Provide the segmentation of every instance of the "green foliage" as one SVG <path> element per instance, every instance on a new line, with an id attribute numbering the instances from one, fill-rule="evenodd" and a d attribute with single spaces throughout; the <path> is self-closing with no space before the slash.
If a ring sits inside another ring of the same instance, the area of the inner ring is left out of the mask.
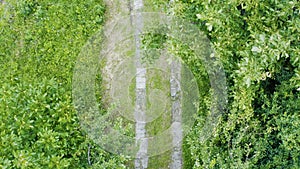
<path id="1" fill-rule="evenodd" d="M 81 129 L 77 115 L 72 103 L 71 88 L 73 69 L 76 58 L 88 38 L 94 33 L 100 29 L 103 23 L 105 10 L 102 0 L 73 1 L 31 0 L 20 0 L 16 1 L 12 0 L 0 5 L 0 66 L 0 85 L 0 138 L 0 168 L 125 168 L 124 164 L 127 158 L 112 155 L 104 151 L 87 138 Z"/>
<path id="2" fill-rule="evenodd" d="M 143 0 L 144 6 L 144 7 L 143 11 L 148 12 L 159 12 L 166 11 L 167 9 L 167 5 L 168 7 L 169 1 L 167 0 Z"/>
<path id="3" fill-rule="evenodd" d="M 212 1 L 178 0 L 168 9 L 166 0 L 147 0 L 145 4 L 154 5 L 145 11 L 160 11 L 167 10 L 199 27 L 209 38 L 216 52 L 216 57 L 220 58 L 226 71 L 229 96 L 226 109 L 212 137 L 201 143 L 199 139 L 206 117 L 210 112 L 210 93 L 207 74 L 201 62 L 186 45 L 174 40 L 167 39 L 161 29 L 144 35 L 144 42 L 151 57 L 166 43 L 174 49 L 174 55 L 180 56 L 192 71 L 197 80 L 201 99 L 197 120 L 189 135 L 185 138 L 183 147 L 185 168 L 300 168 L 300 118 L 299 114 L 300 110 L 300 35 L 300 5 L 298 1 Z M 92 142 L 81 129 L 71 98 L 72 73 L 76 58 L 88 38 L 99 29 L 103 23 L 105 10 L 102 0 L 73 1 L 59 0 L 10 0 L 0 6 L 0 85 L 0 168 L 125 168 L 132 165 L 126 157 L 113 155 L 104 151 Z M 130 135 L 133 126 L 120 119 L 116 119 L 114 129 L 124 129 L 124 133 Z M 101 87 L 95 95 L 101 101 Z"/>
<path id="4" fill-rule="evenodd" d="M 163 50 L 167 39 L 167 34 L 166 36 L 167 29 L 165 26 L 161 26 L 161 25 L 156 29 L 152 30 L 143 34 L 141 38 L 142 39 L 142 43 L 141 47 L 143 51 L 143 55 L 142 60 L 143 62 L 153 64 L 155 60 L 157 60 L 160 56 L 162 52 L 162 48 Z"/>
<path id="5" fill-rule="evenodd" d="M 173 9 L 178 16 L 186 19 L 195 24 L 206 33 L 215 48 L 216 56 L 221 59 L 227 75 L 227 81 L 229 93 L 229 103 L 213 138 L 202 143 L 198 141 L 199 135 L 203 126 L 200 117 L 189 137 L 185 141 L 185 151 L 189 153 L 186 157 L 185 168 L 299 168 L 300 150 L 299 127 L 299 87 L 300 83 L 299 78 L 299 38 L 300 4 L 296 1 L 229 1 L 225 2 L 215 1 L 205 1 L 184 0 L 177 1 Z"/>

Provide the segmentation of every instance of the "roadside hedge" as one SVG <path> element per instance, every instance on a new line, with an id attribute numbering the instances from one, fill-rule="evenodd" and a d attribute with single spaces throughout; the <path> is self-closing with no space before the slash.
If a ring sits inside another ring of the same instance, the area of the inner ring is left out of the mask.
<path id="1" fill-rule="evenodd" d="M 73 1 L 61 0 L 10 0 L 0 5 L 0 75 L 0 138 L 0 168 L 81 168 L 124 168 L 125 158 L 109 154 L 93 143 L 80 128 L 79 121 L 71 99 L 71 88 L 73 69 L 76 59 L 82 47 L 90 36 L 101 28 L 104 18 L 105 7 L 102 0 Z"/>
<path id="2" fill-rule="evenodd" d="M 199 27 L 210 39 L 216 52 L 216 56 L 221 59 L 227 76 L 228 96 L 228 105 L 213 136 L 204 142 L 199 142 L 200 132 L 204 123 L 199 119 L 189 136 L 185 140 L 185 168 L 300 168 L 300 162 L 300 87 L 300 33 L 300 3 L 296 1 L 207 1 L 181 0 L 176 2 L 173 8 L 177 16 L 188 20 Z M 205 112 L 206 102 L 199 106 L 205 108 L 200 111 L 199 116 Z"/>

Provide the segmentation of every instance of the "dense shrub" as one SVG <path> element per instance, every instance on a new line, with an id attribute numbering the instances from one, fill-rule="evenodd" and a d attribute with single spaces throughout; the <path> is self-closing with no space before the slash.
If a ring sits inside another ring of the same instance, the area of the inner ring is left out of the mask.
<path id="1" fill-rule="evenodd" d="M 300 3 L 296 1 L 206 1 L 181 0 L 176 2 L 174 9 L 178 17 L 183 17 L 196 25 L 207 34 L 215 49 L 216 55 L 221 59 L 227 75 L 229 102 L 220 122 L 213 137 L 204 142 L 199 142 L 200 132 L 203 126 L 200 119 L 189 136 L 185 141 L 185 168 L 300 168 L 300 131 L 299 127 L 300 119 L 300 105 L 299 101 L 300 93 L 300 59 L 299 33 L 300 9 Z M 204 113 L 200 111 L 200 115 Z"/>
<path id="2" fill-rule="evenodd" d="M 88 38 L 100 28 L 104 20 L 104 6 L 102 0 L 90 0 L 84 1 L 78 0 L 70 2 L 62 0 L 58 1 L 48 0 L 21 0 L 15 1 L 11 0 L 0 6 L 1 10 L 0 27 L 0 96 L 0 168 L 87 168 L 91 167 L 100 168 L 122 168 L 125 158 L 109 154 L 102 150 L 90 140 L 80 128 L 79 121 L 71 99 L 71 87 L 73 68 L 76 58 Z"/>

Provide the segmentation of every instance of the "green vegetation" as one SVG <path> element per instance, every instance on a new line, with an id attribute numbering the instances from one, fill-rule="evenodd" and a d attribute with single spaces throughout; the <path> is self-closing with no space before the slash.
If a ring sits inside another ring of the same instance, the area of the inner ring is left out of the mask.
<path id="1" fill-rule="evenodd" d="M 74 64 L 82 46 L 91 35 L 100 29 L 103 23 L 105 10 L 102 0 L 93 1 L 89 0 L 85 1 L 77 0 L 72 2 L 64 0 L 57 1 L 49 0 L 6 0 L 4 4 L 0 4 L 0 76 L 0 138 L 0 168 L 98 168 L 124 168 L 125 158 L 110 154 L 102 150 L 89 139 L 80 128 L 76 112 L 72 104 L 71 89 L 72 77 Z"/>
<path id="2" fill-rule="evenodd" d="M 185 140 L 185 168 L 300 168 L 300 131 L 299 127 L 300 121 L 300 73 L 299 57 L 300 52 L 299 39 L 300 5 L 298 1 L 229 1 L 225 2 L 215 1 L 203 1 L 183 0 L 177 2 L 173 8 L 177 16 L 184 18 L 198 26 L 200 30 L 204 31 L 211 41 L 216 52 L 216 56 L 221 59 L 226 72 L 229 96 L 229 102 L 213 137 L 204 142 L 199 142 L 199 135 L 203 125 L 203 113 L 210 111 L 205 109 L 209 104 L 201 102 L 198 120 L 189 136 Z M 191 69 L 195 75 L 201 74 L 197 70 Z"/>
<path id="3" fill-rule="evenodd" d="M 300 66 L 299 62 L 300 46 L 299 41 L 300 3 L 296 1 L 272 1 L 268 2 L 252 1 L 230 1 L 226 2 L 183 0 L 174 3 L 169 11 L 173 11 L 177 17 L 190 21 L 208 36 L 215 50 L 215 55 L 221 60 L 226 72 L 228 91 L 228 103 L 217 128 L 211 138 L 203 142 L 199 140 L 206 116 L 210 113 L 210 93 L 208 86 L 208 78 L 200 59 L 195 57 L 193 51 L 186 45 L 173 39 L 168 39 L 176 53 L 189 67 L 197 79 L 201 98 L 199 106 L 200 110 L 194 127 L 184 141 L 184 168 L 300 168 L 300 131 L 299 127 L 300 121 Z M 154 1 L 155 7 L 166 11 L 166 4 L 160 1 Z M 151 41 L 160 45 L 160 41 L 154 42 L 156 38 Z"/>
<path id="4" fill-rule="evenodd" d="M 164 0 L 147 0 L 147 4 L 153 4 L 145 11 L 172 11 L 178 17 L 183 18 L 196 26 L 208 36 L 215 50 L 215 56 L 221 60 L 226 73 L 228 89 L 228 102 L 214 134 L 204 142 L 199 141 L 200 134 L 210 110 L 211 98 L 207 73 L 201 61 L 187 45 L 159 34 L 161 30 L 145 34 L 143 41 L 148 47 L 150 62 L 155 61 L 157 52 L 164 43 L 174 48 L 173 52 L 183 60 L 197 79 L 200 97 L 199 112 L 194 125 L 189 134 L 184 140 L 183 150 L 184 156 L 184 168 L 291 168 L 295 169 L 300 167 L 300 21 L 300 3 L 296 1 L 212 1 L 178 0 L 169 8 Z M 0 168 L 132 168 L 132 162 L 125 157 L 107 153 L 89 139 L 81 129 L 77 114 L 72 103 L 72 77 L 74 65 L 81 48 L 91 36 L 101 28 L 105 20 L 105 7 L 102 0 L 73 1 L 59 0 L 7 0 L 5 4 L 0 4 L 0 122 Z M 147 126 L 149 135 L 153 135 L 166 128 L 169 117 L 163 115 Z M 157 166 L 167 167 L 169 151 L 164 154 L 150 159 L 150 168 Z M 121 130 L 128 126 L 126 134 L 131 135 L 134 127 L 128 121 L 117 118 L 114 129 Z M 164 90 L 164 83 L 158 78 L 153 78 L 147 85 L 153 88 Z M 130 87 L 131 98 L 135 98 L 135 78 Z M 101 101 L 101 86 L 98 86 L 97 99 Z M 96 81 L 101 82 L 100 75 Z"/>
<path id="5" fill-rule="evenodd" d="M 156 60 L 161 56 L 162 52 L 163 49 L 167 39 L 167 35 L 165 33 L 167 32 L 167 28 L 160 26 L 160 28 L 147 32 L 143 33 L 142 36 L 142 47 L 143 53 L 142 62 L 144 63 L 153 64 L 155 60 Z"/>

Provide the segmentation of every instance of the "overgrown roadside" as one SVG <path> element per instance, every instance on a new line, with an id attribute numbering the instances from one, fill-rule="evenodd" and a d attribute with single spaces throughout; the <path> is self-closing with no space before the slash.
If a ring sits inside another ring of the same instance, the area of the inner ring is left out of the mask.
<path id="1" fill-rule="evenodd" d="M 0 138 L 0 168 L 121 168 L 125 160 L 120 157 L 109 154 L 93 143 L 80 128 L 80 123 L 72 102 L 72 77 L 74 65 L 82 47 L 91 36 L 103 26 L 105 8 L 102 0 L 71 1 L 62 0 L 58 1 L 46 0 L 41 1 L 31 0 L 6 0 L 0 7 L 0 76 Z"/>

